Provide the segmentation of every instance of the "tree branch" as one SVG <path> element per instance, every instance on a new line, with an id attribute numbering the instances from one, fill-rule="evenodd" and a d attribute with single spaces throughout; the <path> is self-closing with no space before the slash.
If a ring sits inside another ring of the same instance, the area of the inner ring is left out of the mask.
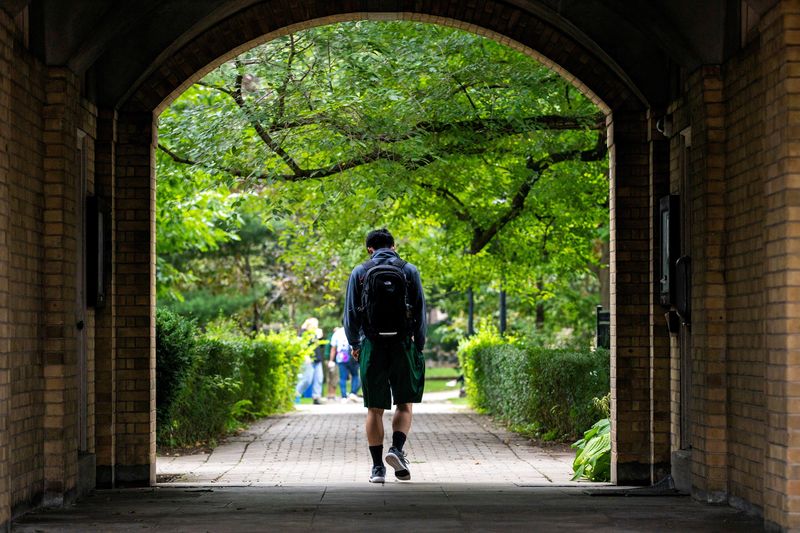
<path id="1" fill-rule="evenodd" d="M 606 151 L 604 139 L 604 135 L 601 134 L 597 146 L 590 150 L 576 150 L 554 153 L 535 161 L 529 158 L 526 167 L 531 170 L 530 178 L 522 183 L 515 194 L 508 209 L 486 228 L 474 227 L 473 237 L 468 252 L 470 256 L 478 253 L 510 222 L 518 217 L 522 212 L 527 198 L 535 185 L 541 178 L 543 174 L 557 164 L 565 161 L 577 159 L 584 161 L 598 161 L 604 159 Z"/>
<path id="2" fill-rule="evenodd" d="M 232 96 L 237 105 L 247 117 L 256 132 L 265 144 L 275 153 L 279 156 L 295 175 L 302 174 L 304 171 L 284 149 L 273 139 L 269 133 L 258 120 L 256 120 L 248 110 L 242 94 L 242 80 L 243 76 L 240 70 L 236 77 L 235 84 L 235 88 Z"/>
<path id="3" fill-rule="evenodd" d="M 423 188 L 431 191 L 438 195 L 441 198 L 448 201 L 453 207 L 453 212 L 457 219 L 468 223 L 474 227 L 477 223 L 468 212 L 465 204 L 451 191 L 443 187 L 424 182 L 418 182 L 418 185 Z"/>
<path id="4" fill-rule="evenodd" d="M 195 84 L 203 87 L 210 88 L 229 95 L 233 96 L 233 91 L 223 86 L 216 85 L 201 81 L 197 81 Z"/>
<path id="5" fill-rule="evenodd" d="M 223 172 L 236 177 L 253 178 L 259 180 L 266 180 L 291 181 L 296 182 L 313 179 L 321 179 L 351 169 L 372 163 L 379 160 L 391 161 L 402 165 L 409 170 L 416 170 L 432 163 L 435 159 L 429 158 L 409 159 L 387 151 L 378 149 L 346 161 L 338 162 L 328 166 L 310 169 L 302 169 L 298 172 L 289 174 L 275 174 L 248 172 L 240 169 L 213 164 L 191 159 L 180 155 L 161 143 L 158 143 L 158 148 L 177 163 L 192 166 L 196 166 L 219 172 Z"/>
<path id="6" fill-rule="evenodd" d="M 215 165 L 191 159 L 180 155 L 159 142 L 157 147 L 174 161 L 180 164 L 202 167 L 209 170 L 227 173 L 232 176 L 245 178 L 266 179 L 270 178 L 269 174 L 254 173 L 234 168 Z"/>

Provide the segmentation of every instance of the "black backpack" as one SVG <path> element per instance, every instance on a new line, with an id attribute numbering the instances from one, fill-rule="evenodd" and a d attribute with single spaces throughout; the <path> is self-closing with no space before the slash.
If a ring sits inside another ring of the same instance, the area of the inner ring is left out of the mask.
<path id="1" fill-rule="evenodd" d="M 387 263 L 379 264 L 372 260 L 365 262 L 362 266 L 367 270 L 362 280 L 361 304 L 359 311 L 362 317 L 362 326 L 366 337 L 372 340 L 404 339 L 411 334 L 411 310 L 408 297 L 408 281 L 402 268 L 408 263 L 400 258 L 392 258 Z"/>

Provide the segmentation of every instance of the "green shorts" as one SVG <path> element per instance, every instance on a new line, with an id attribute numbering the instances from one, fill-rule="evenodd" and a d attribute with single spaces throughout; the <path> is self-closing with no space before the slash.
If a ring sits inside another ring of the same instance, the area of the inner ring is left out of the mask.
<path id="1" fill-rule="evenodd" d="M 393 399 L 395 404 L 418 403 L 422 401 L 425 368 L 424 357 L 411 340 L 404 342 L 374 342 L 364 338 L 359 359 L 363 391 L 364 405 L 369 408 L 390 409 Z"/>

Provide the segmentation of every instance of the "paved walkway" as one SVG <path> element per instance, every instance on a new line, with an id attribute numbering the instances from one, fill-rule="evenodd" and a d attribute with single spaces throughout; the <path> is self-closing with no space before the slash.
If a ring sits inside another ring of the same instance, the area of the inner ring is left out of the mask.
<path id="1" fill-rule="evenodd" d="M 390 473 L 385 486 L 366 483 L 370 465 L 363 430 L 364 408 L 357 405 L 300 406 L 297 412 L 261 421 L 208 454 L 158 458 L 159 477 L 173 480 L 148 489 L 98 491 L 69 508 L 40 511 L 23 516 L 13 524 L 13 532 L 65 531 L 134 531 L 297 532 L 418 531 L 424 532 L 519 531 L 688 531 L 751 532 L 760 530 L 762 522 L 726 506 L 701 505 L 684 496 L 667 495 L 653 496 L 652 492 L 569 481 L 572 453 L 558 448 L 538 448 L 492 424 L 489 419 L 461 407 L 437 401 L 416 406 L 414 424 L 407 447 L 412 463 L 412 482 L 394 481 Z M 441 396 L 429 395 L 427 400 L 442 400 Z"/>
<path id="2" fill-rule="evenodd" d="M 159 477 L 181 485 L 281 486 L 296 483 L 363 483 L 368 477 L 371 466 L 364 429 L 365 410 L 362 405 L 333 403 L 321 406 L 301 404 L 296 412 L 263 420 L 215 449 L 212 453 L 170 458 L 159 457 L 157 467 Z M 440 401 L 428 401 L 415 407 L 415 419 L 405 449 L 411 462 L 412 480 L 416 482 L 445 483 L 507 483 L 519 485 L 539 485 L 546 484 L 571 485 L 573 453 L 564 447 L 539 448 L 493 424 L 488 417 L 478 415 L 465 408 Z M 386 449 L 390 446 L 391 412 L 385 413 Z M 447 396 L 440 394 L 430 398 L 444 400 Z"/>

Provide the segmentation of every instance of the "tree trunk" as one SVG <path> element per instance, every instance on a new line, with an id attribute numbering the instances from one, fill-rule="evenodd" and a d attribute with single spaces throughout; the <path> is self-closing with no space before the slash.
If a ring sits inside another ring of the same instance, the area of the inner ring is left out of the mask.
<path id="1" fill-rule="evenodd" d="M 536 330 L 538 334 L 543 328 L 545 320 L 545 316 L 544 305 L 542 301 L 538 300 L 535 307 L 535 320 Z M 544 289 L 544 286 L 542 281 L 537 281 L 537 286 L 540 296 Z"/>

